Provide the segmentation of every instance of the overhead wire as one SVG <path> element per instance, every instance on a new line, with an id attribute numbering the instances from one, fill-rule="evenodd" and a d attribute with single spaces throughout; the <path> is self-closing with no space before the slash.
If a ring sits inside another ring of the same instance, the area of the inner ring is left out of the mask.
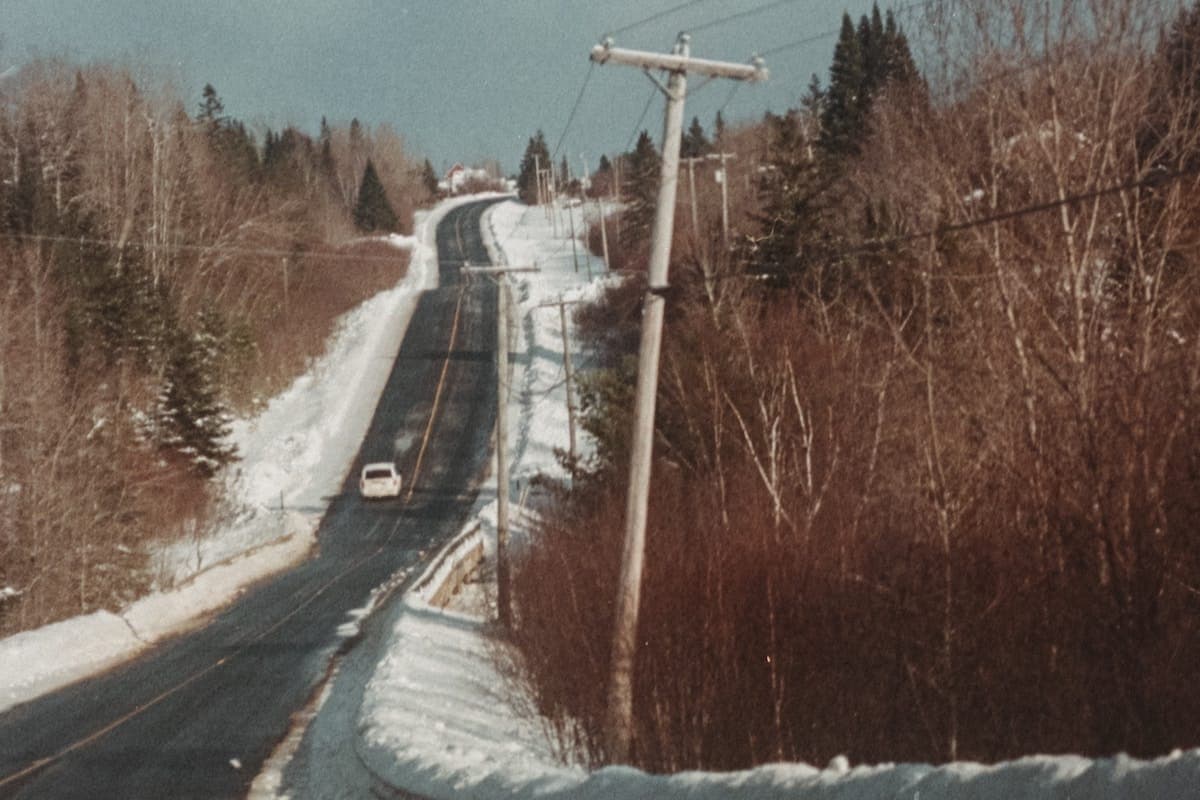
<path id="1" fill-rule="evenodd" d="M 608 34 L 614 36 L 631 31 L 685 9 L 709 1 L 707 0 L 688 0 L 688 2 L 681 3 L 624 26 L 611 30 Z"/>
<path id="2" fill-rule="evenodd" d="M 629 152 L 641 128 L 641 126 L 655 98 L 659 92 L 658 87 L 652 87 L 651 92 L 647 99 L 646 103 L 633 128 L 627 142 L 623 152 Z"/>
<path id="3" fill-rule="evenodd" d="M 889 247 L 965 231 L 1058 209 L 1062 207 L 1132 190 L 1162 186 L 1190 176 L 1200 175 L 1200 165 L 1172 171 L 1162 171 L 1149 176 L 1091 190 L 1076 193 L 1049 201 L 1023 206 L 956 223 L 946 223 L 915 233 L 866 240 L 859 245 L 843 248 L 828 255 L 832 259 L 874 253 Z M 758 280 L 778 274 L 778 271 L 763 271 L 754 273 L 723 276 L 719 280 Z"/>
<path id="4" fill-rule="evenodd" d="M 963 231 L 1048 211 L 1114 194 L 1169 184 L 1186 177 L 1200 174 L 1200 165 L 1177 170 L 1157 172 L 1145 177 L 1070 195 L 1052 200 L 1020 207 L 957 223 L 944 224 L 918 233 L 901 235 L 865 242 L 860 246 L 847 251 L 847 255 L 865 251 Z"/>
<path id="5" fill-rule="evenodd" d="M 56 235 L 2 232 L 0 239 L 57 244 L 120 248 L 135 248 L 153 252 L 191 252 L 204 253 L 208 252 L 233 255 L 241 255 L 266 258 L 270 257 L 287 258 L 306 257 L 361 261 L 394 261 L 403 251 L 391 256 L 359 255 L 313 251 L 301 251 L 273 248 L 252 248 L 214 244 L 182 243 L 163 244 L 141 241 L 125 241 L 95 237 L 79 237 Z M 372 240 L 361 240 L 353 243 L 367 243 Z"/>
<path id="6" fill-rule="evenodd" d="M 772 0 L 774 1 L 756 7 L 738 12 L 688 28 L 689 33 L 697 33 L 735 21 L 757 15 L 791 3 L 798 2 L 798 0 Z"/>
<path id="7" fill-rule="evenodd" d="M 596 61 L 591 61 L 589 67 L 563 130 L 551 155 L 552 160 L 556 158 L 569 131 L 574 121 L 596 65 Z"/>

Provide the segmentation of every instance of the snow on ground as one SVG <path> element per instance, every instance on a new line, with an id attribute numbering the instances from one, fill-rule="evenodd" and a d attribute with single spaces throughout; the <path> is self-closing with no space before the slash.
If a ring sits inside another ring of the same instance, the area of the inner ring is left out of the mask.
<path id="1" fill-rule="evenodd" d="M 435 229 L 445 210 L 474 198 L 460 198 L 418 214 L 415 237 L 392 235 L 387 242 L 412 251 L 407 275 L 394 289 L 380 293 L 343 317 L 322 358 L 254 418 L 235 420 L 231 437 L 241 457 L 227 481 L 228 502 L 234 521 L 206 538 L 174 544 L 155 554 L 155 571 L 168 589 L 155 592 L 117 613 L 102 611 L 0 639 L 0 712 L 132 657 L 155 641 L 193 626 L 237 596 L 243 587 L 304 560 L 314 543 L 316 529 L 331 496 L 337 493 L 363 438 L 420 292 L 437 284 Z"/>
<path id="2" fill-rule="evenodd" d="M 1035 756 L 992 766 L 961 762 L 936 767 L 923 764 L 852 766 L 839 757 L 822 770 L 805 764 L 773 764 L 746 771 L 655 776 L 624 766 L 593 771 L 557 763 L 539 725 L 513 710 L 511 692 L 493 664 L 485 621 L 480 615 L 434 609 L 423 592 L 415 589 L 402 599 L 384 653 L 363 694 L 355 746 L 360 758 L 379 778 L 403 790 L 431 798 L 653 798 L 702 800 L 731 798 L 821 800 L 1015 800 L 1132 800 L 1200 797 L 1200 750 L 1177 752 L 1150 762 L 1121 757 L 1095 760 L 1071 756 Z M 498 263 L 538 266 L 541 271 L 517 282 L 519 332 L 515 345 L 510 440 L 514 539 L 522 536 L 521 489 L 534 474 L 563 475 L 554 451 L 567 449 L 565 392 L 558 310 L 542 303 L 595 296 L 604 277 L 599 259 L 589 261 L 596 280 L 589 281 L 582 245 L 573 257 L 566 211 L 560 208 L 556 235 L 543 210 L 508 201 L 487 213 L 485 237 Z M 476 520 L 486 541 L 494 548 L 495 482 L 482 489 Z"/>

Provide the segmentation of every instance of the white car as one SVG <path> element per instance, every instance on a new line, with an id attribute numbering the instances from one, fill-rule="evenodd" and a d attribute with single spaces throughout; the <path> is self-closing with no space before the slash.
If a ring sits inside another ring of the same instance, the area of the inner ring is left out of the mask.
<path id="1" fill-rule="evenodd" d="M 401 490 L 402 480 L 393 463 L 389 462 L 368 463 L 363 467 L 359 483 L 360 493 L 364 498 L 397 497 Z"/>

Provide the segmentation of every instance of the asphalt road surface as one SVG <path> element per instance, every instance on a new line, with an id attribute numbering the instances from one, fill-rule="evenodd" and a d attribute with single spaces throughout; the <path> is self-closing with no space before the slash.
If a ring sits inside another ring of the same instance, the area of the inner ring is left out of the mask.
<path id="1" fill-rule="evenodd" d="M 337 632 L 351 610 L 365 606 L 372 591 L 401 570 L 414 567 L 460 529 L 470 509 L 488 453 L 495 414 L 495 289 L 489 281 L 464 282 L 458 273 L 462 262 L 489 263 L 479 232 L 480 216 L 492 200 L 450 210 L 437 230 L 441 285 L 421 298 L 354 466 L 320 524 L 317 555 L 302 565 L 251 590 L 202 629 L 163 644 L 130 663 L 0 715 L 0 797 L 57 798 L 222 798 L 244 796 L 263 762 L 288 731 L 291 715 L 309 700 L 348 641 Z M 357 473 L 363 463 L 394 458 L 407 483 L 399 500 L 364 501 L 357 496 Z"/>

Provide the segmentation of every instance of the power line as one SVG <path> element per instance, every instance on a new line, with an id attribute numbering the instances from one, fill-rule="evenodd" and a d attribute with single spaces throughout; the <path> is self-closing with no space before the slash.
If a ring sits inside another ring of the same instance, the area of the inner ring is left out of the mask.
<path id="1" fill-rule="evenodd" d="M 832 37 L 840 33 L 841 29 L 840 26 L 837 28 L 832 28 L 789 43 L 781 45 L 763 51 L 759 54 L 764 58 L 787 50 L 818 42 Z"/>
<path id="2" fill-rule="evenodd" d="M 791 49 L 800 47 L 818 42 L 840 34 L 842 26 L 834 27 L 763 51 L 758 55 L 765 57 Z M 903 13 L 914 9 L 926 7 L 939 0 L 920 0 L 912 2 L 890 9 L 895 14 Z"/>
<path id="3" fill-rule="evenodd" d="M 1069 205 L 1127 191 L 1164 185 L 1200 173 L 1200 166 L 1166 172 L 1158 172 L 1149 176 L 1040 203 L 1000 212 L 959 223 L 944 224 L 919 233 L 902 235 L 866 242 L 858 247 L 850 249 L 839 255 L 849 255 L 864 251 L 967 230 L 1056 209 Z"/>
<path id="4" fill-rule="evenodd" d="M 1075 194 L 1049 201 L 1020 207 L 957 223 L 947 223 L 915 233 L 870 240 L 827 254 L 830 260 L 877 252 L 888 247 L 969 230 L 1057 209 L 1061 207 L 1131 190 L 1163 186 L 1187 177 L 1200 174 L 1200 165 L 1173 171 L 1161 171 L 1149 176 Z M 785 270 L 765 270 L 753 273 L 737 273 L 715 277 L 719 281 L 755 281 L 786 274 Z"/>
<path id="5" fill-rule="evenodd" d="M 642 26 L 658 20 L 677 12 L 692 6 L 698 5 L 709 0 L 689 0 L 688 2 L 684 2 L 622 27 L 615 29 L 610 32 L 613 36 L 628 32 Z"/>
<path id="6" fill-rule="evenodd" d="M 657 87 L 652 87 L 644 107 L 633 128 L 623 152 L 629 152 L 641 128 L 641 126 L 653 102 L 659 91 Z"/>
<path id="7" fill-rule="evenodd" d="M 164 244 L 140 241 L 124 241 L 92 237 L 75 237 L 58 235 L 6 233 L 0 233 L 0 239 L 70 245 L 83 245 L 119 248 L 135 248 L 156 252 L 184 252 L 213 253 L 264 257 L 286 258 L 305 257 L 353 261 L 394 261 L 401 251 L 395 256 L 356 255 L 315 251 L 303 251 L 266 248 L 248 248 L 215 244 L 200 244 L 186 243 Z"/>
<path id="8" fill-rule="evenodd" d="M 575 118 L 597 62 L 591 61 L 583 82 L 577 95 L 576 99 L 563 130 L 551 155 L 552 160 L 556 157 L 568 133 Z"/>
<path id="9" fill-rule="evenodd" d="M 737 20 L 760 14 L 797 1 L 798 0 L 776 0 L 757 7 L 725 16 L 690 28 L 689 33 L 695 33 L 710 29 Z"/>

